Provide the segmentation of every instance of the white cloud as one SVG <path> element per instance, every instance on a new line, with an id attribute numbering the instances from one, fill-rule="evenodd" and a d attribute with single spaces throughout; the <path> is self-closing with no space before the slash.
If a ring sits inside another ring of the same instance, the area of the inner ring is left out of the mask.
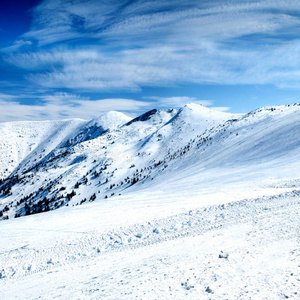
<path id="1" fill-rule="evenodd" d="M 209 100 L 200 100 L 194 97 L 145 97 L 146 101 L 142 101 L 130 99 L 115 98 L 96 100 L 90 100 L 89 98 L 74 94 L 66 93 L 58 93 L 51 95 L 43 95 L 38 98 L 38 103 L 34 105 L 26 105 L 21 103 L 22 96 L 16 96 L 0 94 L 0 122 L 17 121 L 29 120 L 33 121 L 38 120 L 52 120 L 78 118 L 89 120 L 100 115 L 105 112 L 114 110 L 122 112 L 130 116 L 134 117 L 148 110 L 155 108 L 159 109 L 166 108 L 177 108 L 182 107 L 186 104 L 191 102 L 208 106 L 213 106 L 215 101 Z M 211 107 L 215 109 L 224 111 L 230 109 L 226 107 Z"/>
<path id="2" fill-rule="evenodd" d="M 8 58 L 11 62 L 29 71 L 35 71 L 27 75 L 27 79 L 41 87 L 54 88 L 84 89 L 90 91 L 117 90 L 126 90 L 137 91 L 146 86 L 171 86 L 182 82 L 204 84 L 273 84 L 299 87 L 300 75 L 299 71 L 300 67 L 300 41 L 293 41 L 275 45 L 263 46 L 259 49 L 255 48 L 236 49 L 225 47 L 221 49 L 213 42 L 203 42 L 196 47 L 187 45 L 174 47 L 170 46 L 142 49 L 124 50 L 112 55 L 106 55 L 93 49 L 89 50 L 56 50 L 49 52 L 19 54 Z"/>
<path id="3" fill-rule="evenodd" d="M 182 107 L 187 104 L 191 102 L 198 104 L 201 104 L 205 106 L 209 106 L 213 105 L 214 101 L 210 100 L 200 100 L 194 97 L 181 96 L 181 97 L 176 96 L 172 97 L 166 97 L 152 96 L 150 97 L 144 97 L 145 99 L 149 99 L 157 101 L 157 104 L 161 107 L 175 108 Z"/>
<path id="4" fill-rule="evenodd" d="M 0 93 L 0 100 L 4 101 L 13 100 L 17 97 L 12 95 Z"/>
<path id="5" fill-rule="evenodd" d="M 22 40 L 17 40 L 12 44 L 14 45 L 4 48 L 0 49 L 0 52 L 4 53 L 8 53 L 16 51 L 29 46 L 32 45 L 32 41 L 26 40 L 20 39 Z"/>
<path id="6" fill-rule="evenodd" d="M 66 93 L 60 93 L 53 95 L 40 97 L 40 103 L 36 105 L 25 105 L 20 103 L 21 98 L 0 94 L 0 122 L 27 120 L 51 120 L 75 118 L 80 118 L 88 120 L 101 114 L 108 111 L 115 110 L 126 113 L 129 115 L 135 115 L 140 111 L 145 111 L 152 107 L 153 103 L 128 99 L 120 99 L 116 98 L 96 100 L 89 100 L 86 98 Z"/>
<path id="7" fill-rule="evenodd" d="M 35 51 L 18 54 L 14 53 L 6 58 L 8 62 L 23 68 L 27 74 L 25 78 L 39 87 L 50 88 L 67 88 L 73 90 L 82 90 L 90 92 L 113 90 L 123 90 L 138 91 L 147 86 L 173 86 L 183 83 L 210 84 L 273 84 L 278 86 L 299 87 L 300 76 L 299 72 L 300 66 L 300 40 L 298 36 L 300 3 L 292 0 L 240 1 L 223 0 L 203 1 L 190 0 L 182 1 L 153 0 L 149 1 L 139 0 L 126 3 L 116 0 L 104 1 L 88 0 L 43 0 L 33 11 L 33 21 L 30 31 L 23 35 L 24 40 L 36 40 L 45 48 Z M 45 46 L 52 43 L 59 43 L 48 48 Z M 76 45 L 69 46 L 76 39 Z"/>
<path id="8" fill-rule="evenodd" d="M 24 37 L 37 39 L 43 45 L 50 43 L 59 42 L 71 39 L 96 38 L 118 39 L 118 43 L 134 38 L 133 42 L 140 44 L 151 40 L 155 43 L 171 39 L 185 39 L 193 40 L 209 36 L 217 40 L 227 37 L 237 37 L 248 34 L 271 32 L 282 27 L 299 24 L 298 19 L 287 13 L 300 11 L 300 6 L 298 2 L 292 0 L 270 1 L 232 1 L 228 0 L 218 1 L 163 1 L 159 0 L 149 1 L 133 1 L 127 4 L 121 1 L 72 0 L 45 0 L 33 10 L 33 23 L 30 31 L 26 33 Z"/>

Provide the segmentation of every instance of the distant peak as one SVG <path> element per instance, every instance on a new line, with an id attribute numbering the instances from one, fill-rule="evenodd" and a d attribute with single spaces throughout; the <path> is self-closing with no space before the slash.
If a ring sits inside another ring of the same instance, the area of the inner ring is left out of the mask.
<path id="1" fill-rule="evenodd" d="M 106 112 L 97 117 L 96 117 L 91 120 L 95 120 L 109 118 L 113 118 L 128 119 L 132 119 L 123 113 L 116 111 L 109 111 L 107 112 Z"/>
<path id="2" fill-rule="evenodd" d="M 187 103 L 185 106 L 190 107 L 207 107 L 202 104 L 193 102 L 192 102 Z"/>
<path id="3" fill-rule="evenodd" d="M 124 124 L 133 119 L 123 113 L 115 111 L 109 111 L 102 114 L 98 117 L 94 118 L 89 122 L 89 126 L 94 125 L 101 126 L 104 128 L 116 127 Z"/>
<path id="4" fill-rule="evenodd" d="M 208 109 L 207 107 L 201 104 L 193 103 L 194 102 L 190 102 L 183 107 L 185 107 L 191 109 L 201 109 L 205 108 L 203 109 Z"/>
<path id="5" fill-rule="evenodd" d="M 184 113 L 205 113 L 205 114 L 210 112 L 214 110 L 205 106 L 204 106 L 201 104 L 194 103 L 190 102 L 182 107 L 179 112 Z"/>

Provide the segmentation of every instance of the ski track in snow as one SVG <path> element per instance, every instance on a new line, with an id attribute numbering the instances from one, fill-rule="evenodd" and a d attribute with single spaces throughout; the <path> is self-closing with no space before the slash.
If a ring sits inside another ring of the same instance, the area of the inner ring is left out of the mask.
<path id="1" fill-rule="evenodd" d="M 202 236 L 209 234 L 221 229 L 231 228 L 249 223 L 253 224 L 275 220 L 275 226 L 270 230 L 276 230 L 276 238 L 297 238 L 299 244 L 299 235 L 290 236 L 300 228 L 300 212 L 299 208 L 300 200 L 300 190 L 294 191 L 279 195 L 245 200 L 191 210 L 187 213 L 180 214 L 142 224 L 138 224 L 101 233 L 89 232 L 75 234 L 75 238 L 61 241 L 48 247 L 36 249 L 31 248 L 27 245 L 0 254 L 1 267 L 0 272 L 1 283 L 5 285 L 37 273 L 53 272 L 77 263 L 90 263 L 98 259 L 105 258 L 115 252 L 123 253 L 127 251 L 155 245 L 180 239 Z M 299 250 L 295 249 L 294 258 L 300 264 Z M 192 289 L 186 281 L 182 287 L 187 291 Z M 298 287 L 300 278 L 298 265 L 297 273 Z M 285 224 L 286 220 L 291 220 L 291 224 Z M 277 223 L 284 219 L 282 226 Z M 223 259 L 228 260 L 225 252 Z M 271 237 L 266 237 L 267 241 Z"/>
<path id="2" fill-rule="evenodd" d="M 300 291 L 300 259 L 299 242 L 300 214 L 299 206 L 300 200 L 300 190 L 295 190 L 288 193 L 273 196 L 244 200 L 221 205 L 204 207 L 170 217 L 97 234 L 92 232 L 78 234 L 74 238 L 43 249 L 31 249 L 28 245 L 0 254 L 2 273 L 0 284 L 2 292 L 2 299 L 118 299 L 235 299 L 298 299 Z"/>

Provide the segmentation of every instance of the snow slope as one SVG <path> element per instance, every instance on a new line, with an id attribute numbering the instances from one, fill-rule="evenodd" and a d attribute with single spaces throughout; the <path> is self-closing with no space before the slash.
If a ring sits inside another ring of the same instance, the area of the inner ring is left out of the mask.
<path id="1" fill-rule="evenodd" d="M 35 162 L 46 156 L 51 151 L 55 148 L 73 132 L 77 130 L 82 124 L 86 123 L 86 121 L 75 119 L 74 120 L 56 121 L 40 121 L 32 122 L 26 121 L 22 122 L 0 123 L 0 137 L 1 135 L 0 144 L 0 178 L 4 178 L 11 174 L 18 165 L 29 155 L 33 154 Z"/>
<path id="2" fill-rule="evenodd" d="M 300 291 L 299 212 L 300 196 L 300 104 L 262 108 L 243 115 L 232 115 L 194 104 L 189 104 L 178 110 L 153 110 L 132 120 L 121 114 L 112 112 L 91 121 L 65 121 L 60 123 L 66 131 L 53 130 L 56 126 L 39 123 L 35 146 L 25 154 L 1 185 L 0 206 L 5 221 L 0 221 L 0 277 L 1 299 L 197 299 L 298 299 Z M 8 135 L 3 135 L 2 155 L 4 164 L 9 164 Z M 19 151 L 22 141 L 11 143 L 11 150 Z M 26 133 L 26 141 L 30 142 L 30 134 Z M 36 124 L 26 125 L 32 129 Z M 42 131 L 43 126 L 50 128 Z"/>
<path id="3" fill-rule="evenodd" d="M 86 124 L 79 132 L 79 133 L 72 137 L 67 142 L 65 146 L 69 146 L 74 145 L 81 142 L 97 138 L 99 136 L 110 131 L 116 130 L 117 128 L 131 120 L 131 118 L 121 113 L 113 111 L 110 111 L 98 117 L 93 119 Z"/>
<path id="4" fill-rule="evenodd" d="M 131 120 L 124 115 L 116 112 L 111 112 L 87 123 L 82 121 L 63 123 L 63 131 L 60 127 L 44 140 L 23 159 L 2 185 L 2 194 L 0 200 L 2 204 L 3 218 L 18 216 L 55 209 L 64 206 L 72 206 L 92 201 L 100 201 L 125 194 L 134 197 L 138 193 L 142 195 L 167 195 L 181 199 L 187 192 L 189 197 L 199 198 L 202 194 L 209 195 L 220 193 L 228 195 L 228 199 L 247 197 L 250 192 L 262 190 L 272 181 L 297 178 L 300 161 L 300 140 L 299 136 L 300 126 L 300 105 L 293 105 L 263 108 L 244 115 L 234 115 L 213 110 L 197 104 L 189 104 L 179 110 L 153 110 L 135 119 Z M 244 182 L 241 194 L 231 193 L 240 182 Z"/>
<path id="5" fill-rule="evenodd" d="M 273 196 L 249 199 L 213 206 L 206 206 L 161 218 L 153 214 L 155 208 L 144 203 L 143 207 L 137 207 L 136 202 L 126 203 L 113 201 L 114 205 L 98 202 L 68 210 L 64 208 L 56 211 L 1 222 L 0 253 L 1 268 L 0 275 L 1 299 L 133 299 L 241 299 L 298 299 L 300 288 L 299 216 L 300 192 L 299 187 L 288 192 Z"/>

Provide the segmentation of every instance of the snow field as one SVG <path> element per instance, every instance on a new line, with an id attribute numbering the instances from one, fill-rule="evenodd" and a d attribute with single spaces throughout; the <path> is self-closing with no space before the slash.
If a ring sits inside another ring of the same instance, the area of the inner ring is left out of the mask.
<path id="1" fill-rule="evenodd" d="M 288 194 L 254 199 L 246 199 L 242 201 L 207 207 L 143 224 L 136 224 L 127 228 L 120 228 L 106 232 L 69 233 L 61 235 L 62 240 L 44 247 L 32 248 L 30 244 L 1 254 L 1 265 L 6 264 L 5 269 L 10 271 L 2 274 L 3 278 L 0 282 L 3 299 L 51 299 L 55 297 L 59 299 L 153 299 L 267 299 L 297 299 L 300 292 L 300 254 L 299 247 L 300 209 L 300 193 L 298 190 Z M 42 230 L 43 234 L 47 236 L 49 232 Z M 9 233 L 14 236 L 13 230 Z"/>

